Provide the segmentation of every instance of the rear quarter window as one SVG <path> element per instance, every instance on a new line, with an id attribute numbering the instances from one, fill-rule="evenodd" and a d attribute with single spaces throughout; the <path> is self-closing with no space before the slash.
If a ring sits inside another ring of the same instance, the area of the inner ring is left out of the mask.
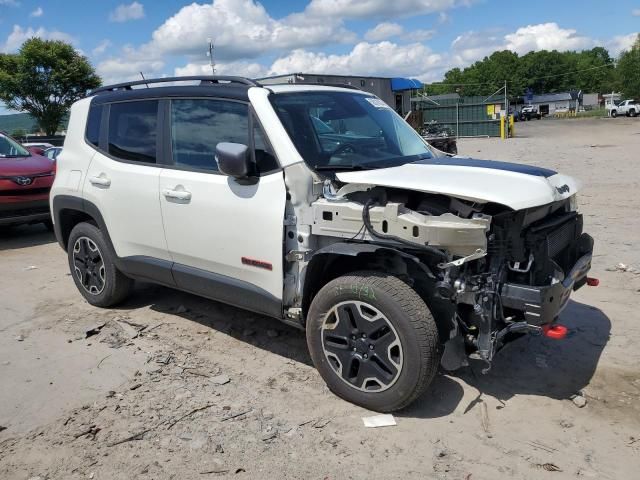
<path id="1" fill-rule="evenodd" d="M 148 101 L 144 100 L 111 104 L 109 114 L 108 145 L 108 153 L 115 158 L 127 161 L 146 163 L 156 163 L 156 150 L 158 114 L 158 100 Z"/>
<path id="2" fill-rule="evenodd" d="M 89 143 L 96 147 L 99 147 L 99 140 L 100 136 L 101 122 L 103 107 L 101 104 L 96 106 L 90 106 L 89 112 L 87 120 L 86 131 L 86 138 Z"/>

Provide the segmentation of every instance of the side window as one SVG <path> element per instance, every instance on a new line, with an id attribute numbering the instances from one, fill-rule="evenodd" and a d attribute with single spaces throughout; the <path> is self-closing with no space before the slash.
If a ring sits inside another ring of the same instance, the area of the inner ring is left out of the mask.
<path id="1" fill-rule="evenodd" d="M 158 100 L 150 101 L 136 101 L 111 104 L 109 116 L 108 145 L 108 153 L 117 158 L 130 161 L 149 163 L 156 163 L 156 148 Z"/>
<path id="2" fill-rule="evenodd" d="M 267 172 L 275 170 L 279 167 L 278 163 L 267 141 L 264 133 L 258 122 L 254 116 L 253 121 L 253 131 L 254 147 L 256 163 L 259 172 Z"/>
<path id="3" fill-rule="evenodd" d="M 90 107 L 87 120 L 86 131 L 86 138 L 90 143 L 96 147 L 99 147 L 99 143 L 101 120 L 103 108 L 103 105 L 94 106 L 96 105 Z"/>
<path id="4" fill-rule="evenodd" d="M 215 151 L 217 143 L 226 142 L 248 144 L 249 136 L 249 121 L 247 105 L 241 103 L 221 100 L 197 99 L 181 99 L 171 101 L 171 136 L 173 159 L 176 166 L 189 167 L 214 171 L 218 169 L 215 159 Z"/>

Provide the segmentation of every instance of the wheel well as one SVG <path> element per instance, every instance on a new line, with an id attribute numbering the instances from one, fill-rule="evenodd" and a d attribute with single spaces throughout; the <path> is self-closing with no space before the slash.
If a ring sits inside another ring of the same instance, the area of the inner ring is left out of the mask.
<path id="1" fill-rule="evenodd" d="M 62 244 L 66 250 L 70 233 L 77 224 L 84 222 L 90 223 L 97 226 L 96 220 L 91 216 L 85 212 L 72 209 L 62 209 L 59 213 L 57 220 L 60 225 L 60 229 Z"/>
<path id="2" fill-rule="evenodd" d="M 446 341 L 453 326 L 454 305 L 450 302 L 439 298 L 435 295 L 435 280 L 430 278 L 412 261 L 399 255 L 386 250 L 385 251 L 361 253 L 356 255 L 333 254 L 329 253 L 315 256 L 309 264 L 306 271 L 302 305 L 303 318 L 306 318 L 311 302 L 320 289 L 333 279 L 352 272 L 364 270 L 371 270 L 384 272 L 397 277 L 409 284 L 425 302 L 431 311 L 437 324 L 441 340 Z"/>

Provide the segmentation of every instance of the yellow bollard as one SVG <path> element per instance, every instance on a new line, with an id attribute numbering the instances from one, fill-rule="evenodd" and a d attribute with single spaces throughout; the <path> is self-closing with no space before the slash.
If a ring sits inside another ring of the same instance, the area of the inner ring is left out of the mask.
<path id="1" fill-rule="evenodd" d="M 500 135 L 501 139 L 505 139 L 505 118 L 506 117 L 502 116 L 500 118 Z"/>
<path id="2" fill-rule="evenodd" d="M 512 115 L 510 116 L 509 117 L 509 137 L 511 138 L 515 137 L 514 118 L 514 116 Z"/>

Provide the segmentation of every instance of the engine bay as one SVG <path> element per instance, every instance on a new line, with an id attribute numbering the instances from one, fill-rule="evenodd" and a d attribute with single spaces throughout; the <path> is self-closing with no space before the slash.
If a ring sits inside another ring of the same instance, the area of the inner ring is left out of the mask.
<path id="1" fill-rule="evenodd" d="M 409 282 L 425 293 L 427 304 L 451 326 L 445 343 L 444 366 L 453 370 L 465 364 L 468 355 L 484 361 L 489 369 L 494 354 L 506 343 L 526 333 L 542 333 L 544 325 L 552 323 L 567 302 L 570 292 L 585 284 L 593 245 L 592 238 L 582 232 L 582 216 L 575 211 L 574 199 L 570 198 L 542 206 L 516 211 L 498 204 L 478 203 L 447 196 L 380 187 L 345 185 L 337 189 L 331 183 L 325 183 L 323 196 L 312 203 L 313 215 L 312 233 L 327 242 L 341 241 L 383 244 L 413 256 L 424 266 L 425 278 L 407 278 Z"/>

